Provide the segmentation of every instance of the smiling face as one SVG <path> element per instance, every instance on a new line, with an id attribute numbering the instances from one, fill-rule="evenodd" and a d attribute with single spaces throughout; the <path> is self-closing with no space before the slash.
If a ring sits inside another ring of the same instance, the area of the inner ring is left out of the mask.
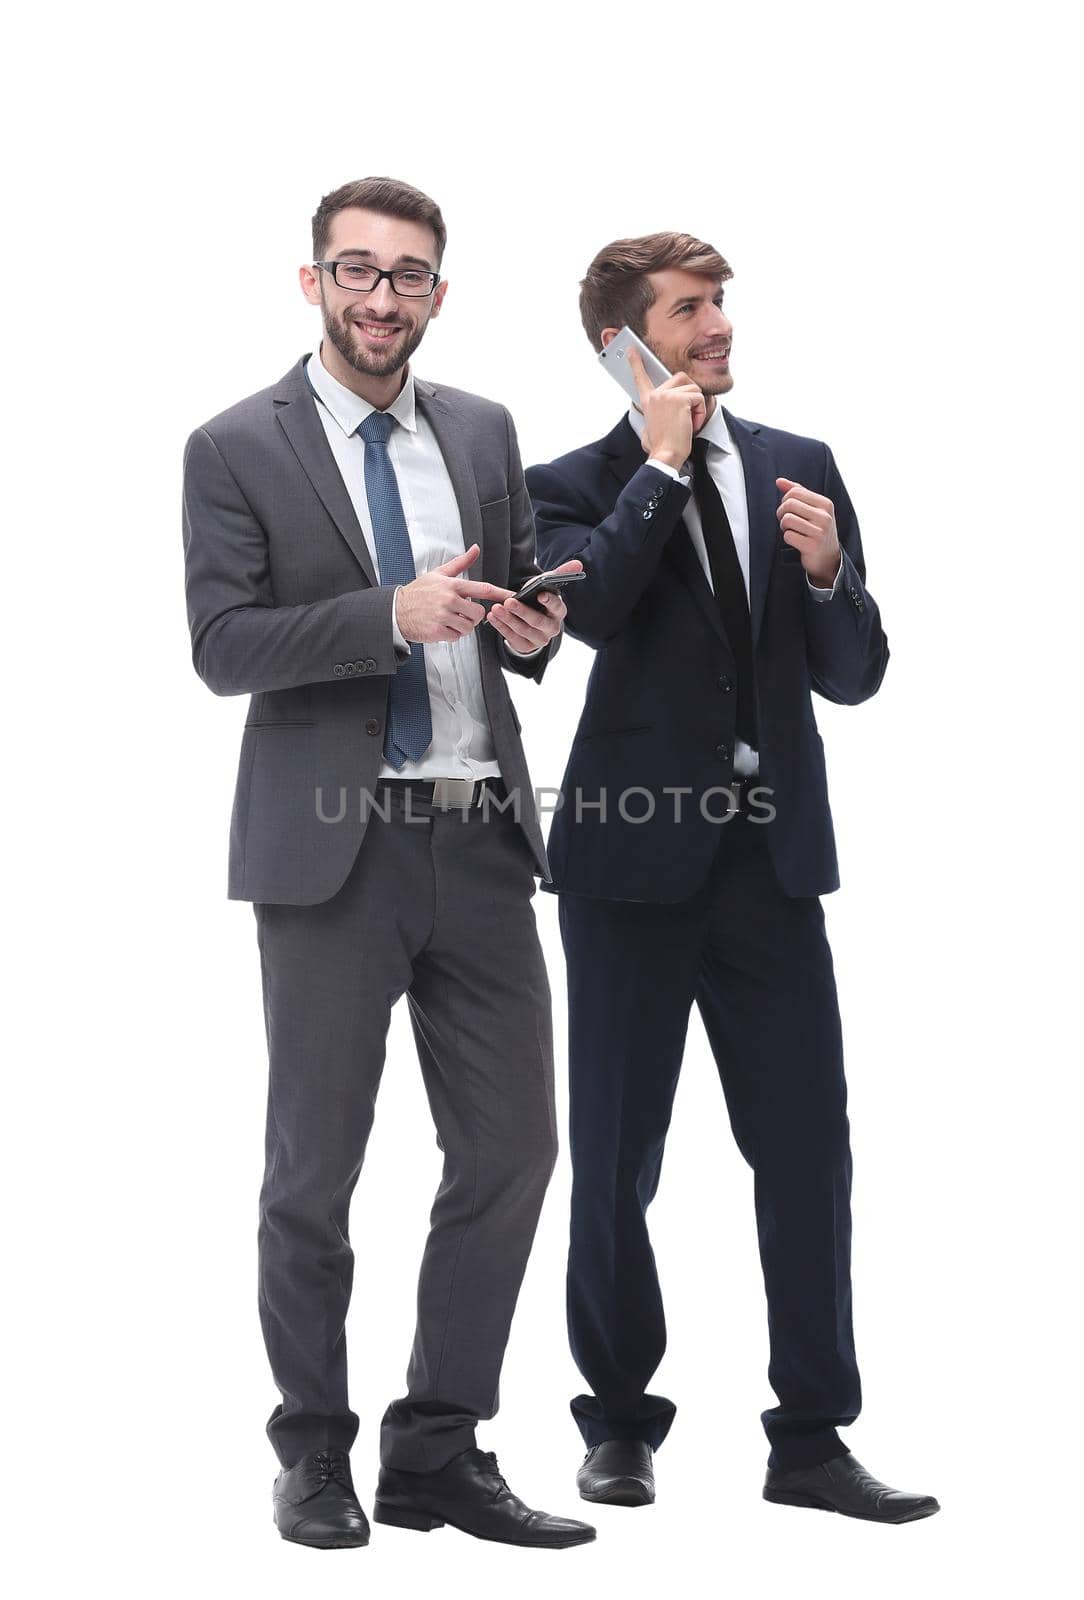
<path id="1" fill-rule="evenodd" d="M 385 379 L 401 371 L 422 339 L 430 319 L 438 315 L 447 287 L 446 281 L 439 283 L 431 297 L 398 296 L 387 279 L 382 279 L 373 290 L 362 293 L 338 286 L 328 270 L 301 268 L 302 287 L 310 303 L 321 305 L 326 340 L 347 368 L 364 378 Z M 356 207 L 346 207 L 332 218 L 324 259 L 354 261 L 386 269 L 413 268 L 426 272 L 438 271 L 434 231 L 425 224 Z"/>
<path id="2" fill-rule="evenodd" d="M 733 329 L 723 310 L 724 289 L 720 279 L 678 269 L 668 269 L 647 275 L 656 297 L 645 317 L 642 337 L 671 373 L 685 372 L 707 396 L 726 394 L 734 385 L 729 363 Z"/>

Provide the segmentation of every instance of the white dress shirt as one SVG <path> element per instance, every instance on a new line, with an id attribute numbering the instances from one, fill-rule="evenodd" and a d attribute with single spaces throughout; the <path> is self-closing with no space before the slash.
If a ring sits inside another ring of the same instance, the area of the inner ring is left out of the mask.
<path id="1" fill-rule="evenodd" d="M 432 723 L 432 743 L 418 760 L 406 760 L 400 770 L 385 761 L 378 776 L 432 780 L 438 777 L 478 779 L 500 775 L 482 689 L 478 641 L 474 630 L 454 641 L 426 643 L 423 647 Z M 413 374 L 408 368 L 403 388 L 386 412 L 396 420 L 387 446 L 401 499 L 417 576 L 434 570 L 465 550 L 458 504 L 437 439 L 416 406 Z M 379 568 L 365 485 L 363 440 L 355 434 L 358 425 L 376 408 L 336 380 L 323 365 L 318 349 L 309 358 L 305 371 L 320 403 L 316 406 L 378 574 Z M 392 611 L 395 643 L 403 651 L 409 648 Z"/>
<path id="2" fill-rule="evenodd" d="M 696 437 L 708 440 L 707 464 L 710 475 L 721 497 L 731 529 L 749 603 L 749 573 L 750 553 L 748 507 L 744 474 L 740 456 L 726 423 L 721 406 L 717 403 Z M 700 513 L 694 496 L 689 497 L 683 516 L 693 546 L 712 592 L 714 588 Z M 734 769 L 737 776 L 750 776 L 758 771 L 758 753 L 738 738 L 735 743 Z M 843 557 L 831 588 L 819 588 L 806 579 L 811 596 L 820 601 L 831 601 L 840 583 Z M 679 473 L 668 463 L 650 457 L 647 463 L 688 487 L 690 478 Z M 628 419 L 638 437 L 642 437 L 646 419 L 635 405 L 629 409 Z"/>

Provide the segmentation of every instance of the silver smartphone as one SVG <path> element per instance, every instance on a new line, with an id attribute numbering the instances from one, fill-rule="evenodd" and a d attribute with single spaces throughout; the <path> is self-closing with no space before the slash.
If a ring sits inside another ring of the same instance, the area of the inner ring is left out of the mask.
<path id="1" fill-rule="evenodd" d="M 649 381 L 655 388 L 672 376 L 663 364 L 635 333 L 626 324 L 600 353 L 598 359 L 600 363 L 621 386 L 628 396 L 635 402 L 639 397 L 635 379 L 627 358 L 629 349 L 634 348 L 639 352 Z"/>

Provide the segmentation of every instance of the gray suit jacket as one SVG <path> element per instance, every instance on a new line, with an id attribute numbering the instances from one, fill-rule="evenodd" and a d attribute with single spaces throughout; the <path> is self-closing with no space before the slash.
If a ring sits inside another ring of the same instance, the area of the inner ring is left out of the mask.
<path id="1" fill-rule="evenodd" d="M 391 622 L 392 587 L 382 587 L 321 423 L 301 358 L 278 383 L 238 403 L 191 433 L 184 454 L 183 522 L 188 613 L 195 671 L 215 693 L 252 695 L 242 741 L 231 829 L 229 898 L 288 904 L 316 904 L 336 894 L 350 871 L 367 826 L 360 793 L 374 790 L 382 755 L 390 678 L 407 656 L 394 647 Z M 415 379 L 417 405 L 438 439 L 456 495 L 466 547 L 477 541 L 482 554 L 469 574 L 515 590 L 536 571 L 534 523 L 512 421 L 505 407 L 475 395 Z M 550 877 L 516 714 L 500 667 L 540 680 L 561 639 L 527 662 L 510 651 L 494 628 L 478 628 L 483 691 L 502 777 L 520 796 L 520 822 L 540 874 Z M 320 819 L 337 817 L 344 790 L 347 812 L 340 822 Z"/>

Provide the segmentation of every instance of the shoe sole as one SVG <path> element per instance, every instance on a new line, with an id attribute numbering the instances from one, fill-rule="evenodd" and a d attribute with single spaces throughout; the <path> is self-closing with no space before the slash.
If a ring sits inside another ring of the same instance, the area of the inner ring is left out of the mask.
<path id="1" fill-rule="evenodd" d="M 771 1503 L 819 1510 L 843 1515 L 856 1520 L 866 1520 L 889 1525 L 900 1525 L 931 1516 L 941 1509 L 939 1505 L 921 1508 L 905 1515 L 889 1518 L 866 1515 L 859 1512 L 847 1511 L 811 1496 L 764 1489 L 763 1498 Z"/>
<path id="2" fill-rule="evenodd" d="M 329 1540 L 325 1541 L 299 1538 L 280 1531 L 280 1536 L 284 1541 L 315 1549 L 346 1549 L 363 1548 L 367 1546 L 369 1542 L 368 1537 L 361 1542 L 355 1541 Z"/>
<path id="3" fill-rule="evenodd" d="M 622 1480 L 611 1489 L 595 1492 L 580 1489 L 580 1499 L 595 1504 L 610 1504 L 622 1507 L 639 1507 L 653 1504 L 655 1496 L 636 1480 Z"/>
<path id="4" fill-rule="evenodd" d="M 593 1529 L 588 1536 L 543 1543 L 527 1540 L 501 1539 L 469 1529 L 448 1518 L 440 1518 L 425 1512 L 391 1506 L 377 1501 L 374 1507 L 373 1520 L 384 1525 L 422 1532 L 434 1531 L 447 1525 L 471 1537 L 488 1542 L 496 1542 L 522 1548 L 557 1549 L 573 1547 L 593 1541 L 597 1535 Z"/>

